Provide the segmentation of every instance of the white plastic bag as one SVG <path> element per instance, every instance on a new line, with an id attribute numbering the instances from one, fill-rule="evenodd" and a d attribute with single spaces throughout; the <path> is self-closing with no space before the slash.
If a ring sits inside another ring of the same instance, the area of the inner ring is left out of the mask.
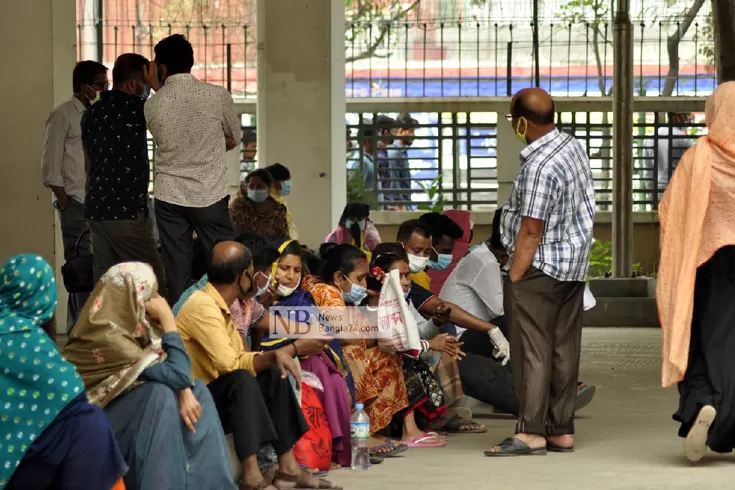
<path id="1" fill-rule="evenodd" d="M 380 332 L 378 343 L 381 349 L 391 352 L 400 352 L 415 358 L 419 356 L 421 348 L 420 335 L 414 318 L 409 309 L 405 299 L 403 289 L 400 283 L 399 270 L 392 270 L 384 279 L 379 299 L 378 312 L 378 324 Z"/>
<path id="2" fill-rule="evenodd" d="M 585 287 L 583 301 L 583 307 L 584 311 L 590 310 L 596 306 L 596 300 L 591 291 L 588 285 L 586 283 Z"/>

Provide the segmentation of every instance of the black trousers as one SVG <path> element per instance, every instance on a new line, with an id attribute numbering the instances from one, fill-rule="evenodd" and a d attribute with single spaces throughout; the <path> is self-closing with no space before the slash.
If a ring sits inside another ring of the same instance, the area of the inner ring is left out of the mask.
<path id="1" fill-rule="evenodd" d="M 180 206 L 155 199 L 156 220 L 162 248 L 168 289 L 167 299 L 173 306 L 189 285 L 191 278 L 191 270 L 193 255 L 193 233 L 195 232 L 208 252 L 218 241 L 231 240 L 236 236 L 230 220 L 228 207 L 229 197 L 226 197 L 210 206 L 202 208 L 196 208 Z"/>
<path id="2" fill-rule="evenodd" d="M 680 396 L 680 408 L 673 418 L 682 424 L 678 435 L 686 437 L 693 424 L 700 409 L 705 405 L 712 405 L 718 412 L 709 433 L 707 445 L 712 451 L 723 453 L 731 452 L 735 446 L 735 362 L 732 357 L 735 350 L 735 304 L 732 300 L 735 293 L 735 247 L 729 246 L 718 250 L 712 258 L 697 270 L 689 356 L 685 377 L 678 385 Z"/>
<path id="3" fill-rule="evenodd" d="M 264 444 L 271 443 L 278 456 L 286 454 L 309 428 L 288 380 L 282 378 L 278 369 L 272 368 L 262 372 L 256 377 L 244 370 L 237 370 L 222 376 L 211 382 L 208 386 L 226 434 L 232 433 L 236 454 L 241 461 L 257 453 Z"/>
<path id="4" fill-rule="evenodd" d="M 465 344 L 461 347 L 465 353 L 471 353 L 492 358 L 493 345 L 490 341 L 489 337 L 486 333 L 468 329 L 463 332 L 459 339 Z M 506 338 L 510 339 L 507 321 L 505 315 L 489 321 L 494 325 L 498 326 Z"/>

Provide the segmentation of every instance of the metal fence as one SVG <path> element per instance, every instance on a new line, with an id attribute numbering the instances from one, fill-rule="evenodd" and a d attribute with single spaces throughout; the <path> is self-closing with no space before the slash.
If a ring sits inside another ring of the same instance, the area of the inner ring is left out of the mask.
<path id="1" fill-rule="evenodd" d="M 478 211 L 494 209 L 498 203 L 498 161 L 498 124 L 509 124 L 504 118 L 505 110 L 489 110 L 506 103 L 497 100 L 487 103 L 464 103 L 465 107 L 477 106 L 477 110 L 455 110 L 409 113 L 419 123 L 413 144 L 407 148 L 408 170 L 406 174 L 401 173 L 394 151 L 385 151 L 383 147 L 400 148 L 395 133 L 401 124 L 397 122 L 380 123 L 379 115 L 398 119 L 399 112 L 351 112 L 346 115 L 349 133 L 347 137 L 348 195 L 360 197 L 379 208 L 408 210 L 433 206 L 441 201 L 445 207 Z M 693 145 L 697 137 L 706 133 L 703 113 L 691 111 L 704 108 L 704 99 L 690 100 L 683 106 L 652 99 L 634 114 L 633 154 L 634 158 L 633 197 L 633 210 L 639 212 L 654 212 L 672 174 L 685 150 Z M 578 99 L 571 104 L 561 99 L 556 102 L 562 110 L 557 113 L 557 123 L 560 129 L 574 135 L 586 148 L 594 175 L 598 211 L 612 211 L 612 113 L 599 109 L 607 105 L 601 101 L 591 103 Z M 375 177 L 371 184 L 362 179 L 372 171 Z M 688 110 L 677 114 L 662 111 L 669 105 L 670 110 Z M 403 105 L 397 101 L 386 106 L 393 110 Z M 361 105 L 348 102 L 348 111 Z M 432 107 L 431 101 L 422 105 Z M 364 154 L 373 152 L 366 160 Z"/>
<path id="2" fill-rule="evenodd" d="M 531 23 L 492 23 L 488 21 L 449 21 L 413 22 L 348 23 L 346 35 L 346 95 L 351 98 L 378 97 L 418 97 L 505 96 L 534 83 L 534 51 L 531 39 L 535 26 Z M 194 46 L 196 64 L 193 71 L 200 79 L 227 87 L 239 99 L 255 97 L 257 86 L 257 45 L 254 26 L 247 24 L 184 24 L 161 21 L 156 23 L 78 25 L 77 46 L 79 59 L 97 57 L 97 32 L 102 38 L 102 58 L 109 67 L 118 54 L 134 51 L 152 58 L 155 43 L 172 32 L 186 34 Z M 710 24 L 700 16 L 684 33 L 682 20 L 642 21 L 635 25 L 634 71 L 637 95 L 704 95 L 711 93 L 715 83 Z M 591 21 L 561 21 L 538 23 L 539 43 L 540 85 L 556 96 L 609 95 L 612 87 L 612 21 L 598 19 Z M 679 67 L 676 73 L 669 73 L 670 65 L 667 49 L 669 37 L 679 31 L 683 34 L 678 46 Z"/>
<path id="3" fill-rule="evenodd" d="M 496 208 L 499 194 L 498 165 L 515 163 L 498 161 L 498 124 L 509 124 L 504 117 L 509 102 L 505 99 L 475 101 L 466 99 L 461 102 L 441 101 L 350 101 L 347 106 L 346 135 L 348 179 L 347 190 L 349 199 L 368 202 L 376 209 L 425 209 L 441 202 L 444 207 L 486 212 Z M 703 112 L 704 99 L 681 98 L 678 102 L 649 98 L 646 103 L 635 103 L 633 148 L 634 165 L 633 180 L 633 210 L 637 212 L 654 212 L 671 176 L 683 153 L 706 131 Z M 595 182 L 598 211 L 612 211 L 612 126 L 612 113 L 600 109 L 610 105 L 608 99 L 562 99 L 557 100 L 557 123 L 560 129 L 574 135 L 586 147 Z M 399 171 L 394 150 L 400 147 L 395 133 L 401 125 L 397 122 L 375 123 L 380 115 L 395 119 L 407 110 L 418 123 L 413 144 L 407 147 L 407 175 Z M 255 130 L 252 104 L 247 104 L 249 112 L 240 112 L 244 130 Z M 155 167 L 155 146 L 149 138 L 149 146 L 152 171 Z M 258 161 L 245 161 L 241 147 L 241 160 L 245 168 L 254 169 Z M 366 106 L 386 109 L 382 112 L 370 112 Z M 678 114 L 686 114 L 691 120 L 679 121 Z M 679 111 L 673 119 L 664 109 Z M 371 173 L 375 178 L 370 184 L 364 178 Z M 391 152 L 380 151 L 389 145 Z M 426 109 L 433 106 L 439 110 Z"/>

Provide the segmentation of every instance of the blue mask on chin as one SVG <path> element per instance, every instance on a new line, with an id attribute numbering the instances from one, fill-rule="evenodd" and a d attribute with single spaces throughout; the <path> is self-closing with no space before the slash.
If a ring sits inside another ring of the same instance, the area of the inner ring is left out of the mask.
<path id="1" fill-rule="evenodd" d="M 247 189 L 247 198 L 256 203 L 261 203 L 265 201 L 268 197 L 268 189 Z"/>
<path id="2" fill-rule="evenodd" d="M 361 285 L 353 283 L 346 278 L 351 285 L 351 288 L 349 292 L 342 292 L 343 299 L 346 303 L 350 303 L 354 305 L 359 305 L 364 300 L 367 295 L 367 289 Z"/>
<path id="3" fill-rule="evenodd" d="M 364 232 L 366 225 L 366 221 L 364 220 L 358 221 L 356 222 L 346 218 L 345 222 L 345 226 L 348 230 L 349 229 L 351 228 L 353 224 L 357 224 L 362 232 L 363 230 Z"/>
<path id="4" fill-rule="evenodd" d="M 281 197 L 282 197 L 286 196 L 290 194 L 292 190 L 292 181 L 290 180 L 286 180 L 281 183 L 281 188 L 278 193 Z"/>
<path id="5" fill-rule="evenodd" d="M 442 271 L 448 268 L 451 263 L 453 258 L 452 254 L 438 254 L 438 258 L 437 261 L 429 260 L 428 267 L 434 270 Z"/>

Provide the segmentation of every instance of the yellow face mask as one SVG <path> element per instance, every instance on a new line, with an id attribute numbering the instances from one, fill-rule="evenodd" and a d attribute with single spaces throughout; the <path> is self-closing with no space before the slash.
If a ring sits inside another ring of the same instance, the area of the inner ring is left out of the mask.
<path id="1" fill-rule="evenodd" d="M 517 137 L 524 145 L 528 144 L 526 135 L 528 127 L 527 121 L 525 117 L 521 116 L 518 121 L 515 132 Z M 524 128 L 522 132 L 520 130 L 522 122 Z"/>

